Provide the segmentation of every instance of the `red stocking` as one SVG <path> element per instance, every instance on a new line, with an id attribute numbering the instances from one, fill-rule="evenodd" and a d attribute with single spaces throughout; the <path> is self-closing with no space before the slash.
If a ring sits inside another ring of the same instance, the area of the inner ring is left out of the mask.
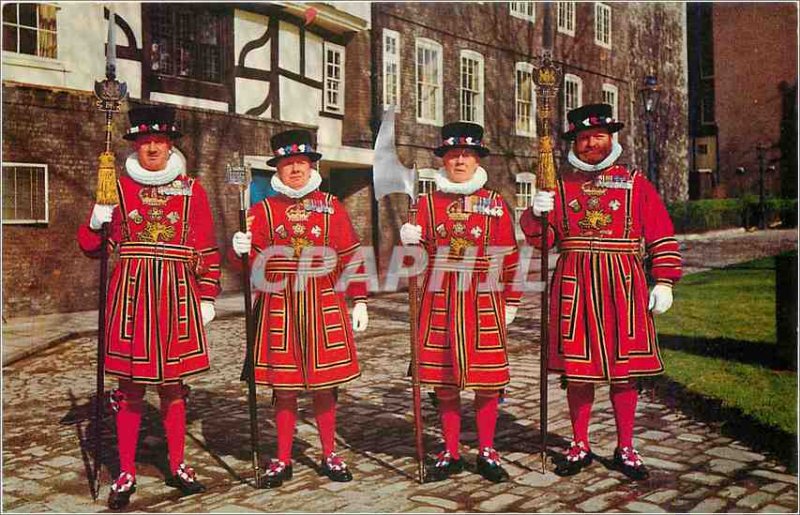
<path id="1" fill-rule="evenodd" d="M 315 415 L 322 448 L 323 458 L 328 456 L 334 451 L 335 439 L 334 441 L 336 422 L 336 401 L 331 388 L 314 392 L 313 402 Z"/>
<path id="2" fill-rule="evenodd" d="M 583 443 L 586 450 L 590 450 L 588 435 L 588 429 L 592 406 L 594 399 L 594 385 L 590 383 L 573 382 L 569 382 L 567 388 L 567 397 L 575 442 Z"/>
<path id="3" fill-rule="evenodd" d="M 174 474 L 184 460 L 186 425 L 186 406 L 181 384 L 172 384 L 168 385 L 159 385 L 158 390 L 160 401 L 160 408 L 167 441 L 170 471 Z"/>
<path id="4" fill-rule="evenodd" d="M 476 413 L 476 423 L 480 450 L 486 447 L 493 448 L 498 409 L 498 390 L 477 390 L 475 396 L 474 404 Z"/>
<path id="5" fill-rule="evenodd" d="M 127 380 L 119 380 L 119 390 L 122 398 L 119 402 L 119 410 L 116 417 L 117 436 L 120 467 L 120 471 L 129 473 L 135 477 L 136 472 L 135 465 L 135 457 L 138 439 L 138 435 L 143 411 L 143 400 L 145 392 L 145 387 Z"/>
<path id="6" fill-rule="evenodd" d="M 442 427 L 442 431 L 445 443 L 445 449 L 450 452 L 454 459 L 458 459 L 460 455 L 459 450 L 460 430 L 461 426 L 460 397 L 460 393 L 456 388 L 438 387 L 435 390 L 438 401 Z"/>
<path id="7" fill-rule="evenodd" d="M 287 464 L 291 464 L 291 454 L 297 414 L 297 393 L 293 391 L 288 391 L 276 390 L 275 418 L 277 429 L 277 458 Z"/>
<path id="8" fill-rule="evenodd" d="M 630 382 L 619 384 L 612 384 L 610 395 L 612 404 L 614 409 L 615 419 L 617 429 L 618 443 L 618 448 L 628 447 L 633 448 L 633 428 L 636 408 L 638 397 L 638 393 L 634 384 Z"/>

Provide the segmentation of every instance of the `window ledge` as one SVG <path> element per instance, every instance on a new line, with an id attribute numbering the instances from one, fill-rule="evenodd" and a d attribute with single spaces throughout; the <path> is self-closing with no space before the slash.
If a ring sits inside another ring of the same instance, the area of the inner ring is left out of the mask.
<path id="1" fill-rule="evenodd" d="M 417 117 L 416 122 L 420 124 L 431 125 L 439 127 L 443 126 L 443 123 L 439 121 L 435 120 L 426 119 Z"/>
<path id="2" fill-rule="evenodd" d="M 7 51 L 2 51 L 2 61 L 3 65 L 18 66 L 41 69 L 60 72 L 68 72 L 66 66 L 59 60 Z"/>
<path id="3" fill-rule="evenodd" d="M 9 220 L 3 220 L 1 225 L 16 225 L 39 226 L 45 226 L 49 224 L 49 220 L 11 219 Z"/>
<path id="4" fill-rule="evenodd" d="M 335 112 L 323 110 L 318 112 L 319 116 L 336 119 L 341 120 L 343 120 L 345 116 L 344 113 Z"/>

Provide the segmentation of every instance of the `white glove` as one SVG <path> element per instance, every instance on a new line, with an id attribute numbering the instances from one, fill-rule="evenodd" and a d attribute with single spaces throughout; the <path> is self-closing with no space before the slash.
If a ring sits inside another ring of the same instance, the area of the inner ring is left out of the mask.
<path id="1" fill-rule="evenodd" d="M 673 302 L 672 287 L 664 284 L 657 284 L 650 292 L 648 309 L 650 310 L 655 314 L 662 314 L 669 310 Z"/>
<path id="2" fill-rule="evenodd" d="M 356 302 L 352 310 L 352 318 L 353 330 L 357 332 L 362 332 L 366 330 L 368 325 L 369 319 L 367 311 L 367 304 L 364 302 Z"/>
<path id="3" fill-rule="evenodd" d="M 422 234 L 422 230 L 421 226 L 406 223 L 401 226 L 400 235 L 401 241 L 403 245 L 412 245 L 419 244 L 421 240 Z"/>
<path id="4" fill-rule="evenodd" d="M 204 326 L 211 322 L 215 317 L 215 306 L 213 302 L 207 301 L 201 301 L 201 312 L 202 322 Z"/>
<path id="5" fill-rule="evenodd" d="M 546 212 L 552 211 L 554 208 L 554 201 L 555 191 L 546 191 L 540 190 L 533 196 L 532 209 L 534 216 L 540 216 Z"/>
<path id="6" fill-rule="evenodd" d="M 233 249 L 237 256 L 241 256 L 250 253 L 252 246 L 252 234 L 249 230 L 247 233 L 240 232 L 236 232 L 233 237 L 232 242 Z"/>
<path id="7" fill-rule="evenodd" d="M 518 310 L 518 306 L 511 306 L 507 305 L 505 308 L 505 323 L 508 327 L 514 320 L 516 316 Z"/>
<path id="8" fill-rule="evenodd" d="M 113 211 L 116 206 L 114 205 L 107 205 L 95 204 L 90 219 L 89 226 L 91 229 L 96 231 L 100 229 L 104 223 L 110 223 L 112 219 Z"/>

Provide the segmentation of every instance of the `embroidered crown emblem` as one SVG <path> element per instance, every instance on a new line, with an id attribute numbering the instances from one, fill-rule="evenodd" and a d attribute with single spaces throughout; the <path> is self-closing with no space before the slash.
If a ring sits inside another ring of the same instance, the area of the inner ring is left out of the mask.
<path id="1" fill-rule="evenodd" d="M 289 221 L 294 223 L 303 221 L 307 220 L 309 216 L 309 212 L 307 212 L 302 204 L 294 204 L 286 210 L 286 215 Z"/>

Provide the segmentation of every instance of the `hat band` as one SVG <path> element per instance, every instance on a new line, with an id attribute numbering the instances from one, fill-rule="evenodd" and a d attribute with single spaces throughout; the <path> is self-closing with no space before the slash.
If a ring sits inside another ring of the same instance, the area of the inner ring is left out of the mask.
<path id="1" fill-rule="evenodd" d="M 177 128 L 175 125 L 167 124 L 141 124 L 139 125 L 130 127 L 127 133 L 130 134 L 145 134 L 154 133 L 173 132 L 177 132 Z"/>
<path id="2" fill-rule="evenodd" d="M 302 154 L 306 153 L 313 152 L 313 150 L 310 145 L 304 144 L 293 144 L 282 147 L 280 147 L 274 150 L 274 157 L 284 157 L 289 156 L 295 154 Z"/>
<path id="3" fill-rule="evenodd" d="M 591 116 L 579 122 L 577 126 L 574 122 L 569 122 L 569 131 L 573 131 L 577 128 L 583 129 L 588 128 L 594 127 L 605 126 L 613 122 L 613 118 L 607 117 Z"/>
<path id="4" fill-rule="evenodd" d="M 457 137 L 453 136 L 443 140 L 442 145 L 443 146 L 469 145 L 472 146 L 482 146 L 482 139 L 474 138 L 470 136 L 463 136 Z"/>

